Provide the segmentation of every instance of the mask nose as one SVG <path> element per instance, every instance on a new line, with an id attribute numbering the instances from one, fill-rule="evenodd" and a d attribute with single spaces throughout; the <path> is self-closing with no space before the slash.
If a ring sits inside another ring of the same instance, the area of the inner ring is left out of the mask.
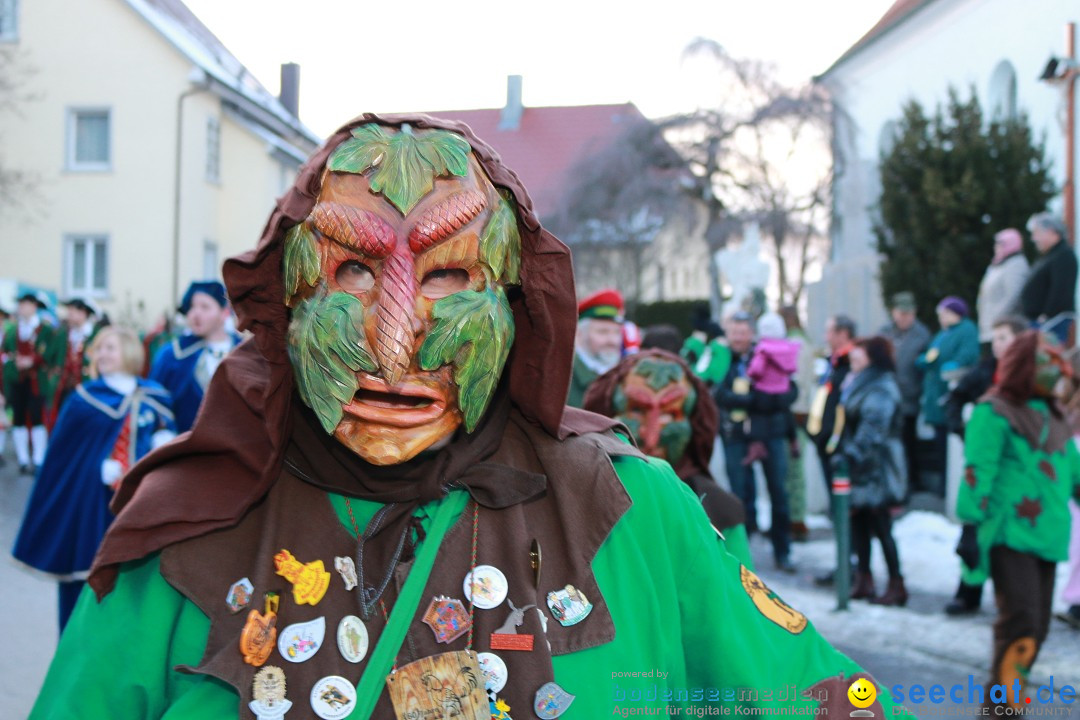
<path id="1" fill-rule="evenodd" d="M 654 408 L 649 409 L 646 413 L 641 428 L 641 440 L 645 454 L 651 454 L 659 447 L 660 427 L 659 417 L 660 413 L 659 408 Z"/>
<path id="2" fill-rule="evenodd" d="M 414 327 L 415 314 L 416 282 L 411 254 L 405 243 L 401 243 L 386 260 L 380 278 L 379 307 L 377 312 L 374 351 L 384 379 L 392 385 L 398 382 L 410 366 L 416 333 Z"/>

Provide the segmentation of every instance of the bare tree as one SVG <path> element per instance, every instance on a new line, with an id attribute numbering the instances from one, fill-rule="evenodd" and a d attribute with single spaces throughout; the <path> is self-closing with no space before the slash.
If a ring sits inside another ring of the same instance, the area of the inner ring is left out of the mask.
<path id="1" fill-rule="evenodd" d="M 19 115 L 22 104 L 36 100 L 37 96 L 28 89 L 29 82 L 37 71 L 25 61 L 25 56 L 19 53 L 17 46 L 0 46 L 0 118 L 12 115 Z M 27 209 L 40 199 L 37 190 L 41 179 L 34 173 L 14 167 L 0 153 L 0 214 Z"/>
<path id="2" fill-rule="evenodd" d="M 706 239 L 710 248 L 710 272 L 713 312 L 720 313 L 719 270 L 714 257 L 743 221 L 757 221 L 769 241 L 778 268 L 780 303 L 797 303 L 804 292 L 806 272 L 823 242 L 822 218 L 827 214 L 831 181 L 831 159 L 829 148 L 831 108 L 827 97 L 819 87 L 788 88 L 776 80 L 772 66 L 757 60 L 732 58 L 716 41 L 698 38 L 687 48 L 686 55 L 710 58 L 717 64 L 719 96 L 714 106 L 664 121 L 666 136 L 687 162 L 693 181 L 690 191 L 704 201 L 707 211 Z"/>
<path id="3" fill-rule="evenodd" d="M 829 147 L 831 110 L 828 98 L 818 86 L 791 88 L 777 82 L 773 68 L 762 61 L 732 58 L 717 42 L 699 38 L 687 48 L 686 54 L 714 61 L 719 95 L 710 106 L 688 114 L 634 124 L 604 150 L 584 158 L 572 171 L 560 213 L 546 222 L 574 248 L 576 272 L 585 287 L 595 278 L 618 284 L 632 305 L 641 294 L 641 280 L 656 233 L 668 223 L 680 220 L 689 228 L 704 215 L 712 311 L 718 317 L 722 307 L 720 272 L 715 255 L 750 221 L 758 222 L 778 269 L 780 303 L 797 303 L 803 295 L 808 267 L 822 256 L 825 245 L 823 224 L 830 204 L 832 157 Z"/>
<path id="4" fill-rule="evenodd" d="M 687 206 L 685 188 L 689 181 L 681 157 L 664 139 L 661 127 L 642 118 L 630 124 L 620 135 L 598 152 L 585 156 L 571 169 L 560 211 L 543 222 L 570 245 L 574 254 L 575 273 L 580 287 L 590 289 L 605 285 L 616 285 L 623 293 L 630 313 L 642 296 L 642 279 L 656 234 L 664 227 L 679 220 L 691 222 L 692 211 Z"/>

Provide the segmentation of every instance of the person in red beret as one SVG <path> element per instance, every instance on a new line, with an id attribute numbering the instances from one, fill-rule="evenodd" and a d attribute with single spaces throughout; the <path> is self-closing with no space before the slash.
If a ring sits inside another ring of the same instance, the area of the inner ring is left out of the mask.
<path id="1" fill-rule="evenodd" d="M 623 351 L 624 300 L 616 289 L 604 289 L 585 298 L 578 305 L 578 329 L 576 334 L 574 363 L 567 405 L 579 408 L 583 407 L 585 393 L 591 383 L 600 375 L 614 367 L 621 359 Z"/>

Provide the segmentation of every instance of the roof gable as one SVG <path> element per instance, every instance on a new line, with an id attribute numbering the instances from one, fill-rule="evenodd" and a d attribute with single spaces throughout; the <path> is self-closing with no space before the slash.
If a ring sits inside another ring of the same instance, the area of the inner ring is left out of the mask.
<path id="1" fill-rule="evenodd" d="M 461 110 L 427 112 L 431 116 L 464 122 L 498 152 L 505 164 L 519 176 L 532 197 L 536 214 L 542 218 L 556 210 L 562 198 L 567 175 L 581 157 L 601 150 L 618 137 L 630 122 L 645 118 L 632 102 L 618 105 L 596 105 L 553 107 L 524 107 L 518 128 L 512 129 L 499 129 L 502 109 Z"/>
<path id="2" fill-rule="evenodd" d="M 209 77 L 267 113 L 290 130 L 296 137 L 317 146 L 322 140 L 288 111 L 273 94 L 268 91 L 181 0 L 124 0 L 131 7 L 193 63 L 206 72 Z"/>
<path id="3" fill-rule="evenodd" d="M 915 14 L 916 11 L 933 2 L 935 0 L 896 0 L 872 28 L 868 31 L 824 72 L 821 77 L 825 76 L 856 54 L 876 41 Z"/>

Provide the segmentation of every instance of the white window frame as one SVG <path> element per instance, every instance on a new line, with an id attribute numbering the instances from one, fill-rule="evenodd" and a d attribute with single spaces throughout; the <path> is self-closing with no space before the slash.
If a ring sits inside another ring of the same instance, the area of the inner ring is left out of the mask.
<path id="1" fill-rule="evenodd" d="M 19 38 L 19 0 L 0 0 L 0 17 L 10 22 L 0 22 L 0 42 L 4 43 L 17 42 Z"/>
<path id="2" fill-rule="evenodd" d="M 112 112 L 110 107 L 96 106 L 87 106 L 85 107 L 71 107 L 67 108 L 66 132 L 67 136 L 66 149 L 66 170 L 74 172 L 103 172 L 112 170 L 113 142 L 113 133 Z M 80 162 L 76 160 L 77 124 L 78 117 L 85 114 L 103 114 L 107 117 L 108 137 L 108 158 L 103 162 Z"/>
<path id="3" fill-rule="evenodd" d="M 96 298 L 109 298 L 110 254 L 110 237 L 103 233 L 69 233 L 64 235 L 63 268 L 64 268 L 63 283 L 66 296 L 78 296 Z M 94 255 L 92 248 L 100 243 L 104 245 L 105 260 L 104 281 L 101 286 L 94 286 Z M 84 258 L 84 276 L 86 284 L 81 286 L 75 284 L 76 270 L 75 247 L 80 244 L 85 244 L 88 248 Z"/>
<path id="4" fill-rule="evenodd" d="M 208 279 L 219 279 L 221 272 L 220 247 L 215 240 L 205 239 L 203 245 L 203 278 Z M 212 268 L 207 266 L 211 253 L 214 259 Z"/>
<path id="5" fill-rule="evenodd" d="M 215 116 L 208 116 L 206 126 L 207 133 L 206 142 L 206 153 L 205 176 L 206 181 L 213 184 L 220 184 L 221 180 L 221 123 L 219 118 Z"/>

